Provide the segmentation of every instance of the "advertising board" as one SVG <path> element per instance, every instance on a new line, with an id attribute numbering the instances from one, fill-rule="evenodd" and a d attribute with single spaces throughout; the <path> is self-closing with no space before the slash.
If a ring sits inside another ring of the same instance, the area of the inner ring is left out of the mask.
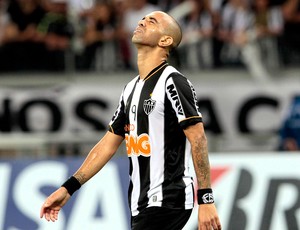
<path id="1" fill-rule="evenodd" d="M 0 161 L 0 230 L 7 230 L 71 230 L 94 229 L 125 230 L 129 229 L 129 213 L 127 202 L 128 168 L 127 169 L 128 160 L 124 157 L 116 157 L 104 167 L 102 171 L 95 176 L 80 189 L 63 208 L 59 215 L 59 220 L 54 223 L 39 218 L 40 208 L 47 196 L 64 182 L 79 166 L 82 162 L 83 158 L 68 158 L 57 160 L 22 160 Z M 284 153 L 280 154 L 274 153 L 262 153 L 210 154 L 212 185 L 218 210 L 224 230 L 293 230 L 300 229 L 300 155 Z M 184 230 L 197 230 L 197 212 L 196 207 L 190 220 Z"/>

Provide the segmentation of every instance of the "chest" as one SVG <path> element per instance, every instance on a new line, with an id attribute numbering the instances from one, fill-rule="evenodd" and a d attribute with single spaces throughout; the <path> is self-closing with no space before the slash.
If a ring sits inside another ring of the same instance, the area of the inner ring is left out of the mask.
<path id="1" fill-rule="evenodd" d="M 130 93 L 130 95 L 127 99 L 126 104 L 126 110 L 125 108 L 126 116 L 130 119 L 128 120 L 134 121 L 138 119 L 148 119 L 149 116 L 162 116 L 164 112 L 165 90 L 164 84 L 160 81 L 156 81 L 154 79 L 151 81 L 138 81 L 135 86 Z"/>

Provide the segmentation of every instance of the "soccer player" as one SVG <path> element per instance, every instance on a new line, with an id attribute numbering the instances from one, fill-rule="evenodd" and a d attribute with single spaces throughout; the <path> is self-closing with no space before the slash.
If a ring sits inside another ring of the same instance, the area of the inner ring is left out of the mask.
<path id="1" fill-rule="evenodd" d="M 191 215 L 194 203 L 194 195 L 193 180 L 189 173 L 189 160 L 191 154 L 198 183 L 197 197 L 199 206 L 198 210 L 199 230 L 221 230 L 221 225 L 214 202 L 210 180 L 210 168 L 208 155 L 207 142 L 202 121 L 202 116 L 198 109 L 196 93 L 190 81 L 167 62 L 170 51 L 179 45 L 182 35 L 180 27 L 172 17 L 162 11 L 156 11 L 147 15 L 139 21 L 132 38 L 132 42 L 136 45 L 138 53 L 137 62 L 139 75 L 126 85 L 121 95 L 118 108 L 109 124 L 109 129 L 102 139 L 94 146 L 79 169 L 59 188 L 47 198 L 41 209 L 40 216 L 49 221 L 57 220 L 59 211 L 70 198 L 73 193 L 98 172 L 112 157 L 124 139 L 126 140 L 126 145 L 130 166 L 129 202 L 131 213 L 131 230 L 179 230 L 183 228 Z"/>

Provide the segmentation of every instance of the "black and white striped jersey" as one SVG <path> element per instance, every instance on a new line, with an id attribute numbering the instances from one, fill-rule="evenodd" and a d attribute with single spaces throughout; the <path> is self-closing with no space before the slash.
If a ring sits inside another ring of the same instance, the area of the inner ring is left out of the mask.
<path id="1" fill-rule="evenodd" d="M 137 215 L 140 211 L 147 207 L 156 206 L 160 206 L 178 209 L 192 209 L 194 202 L 193 182 L 189 172 L 189 161 L 191 154 L 191 147 L 183 131 L 188 126 L 202 121 L 202 117 L 197 104 L 197 98 L 196 93 L 190 81 L 180 73 L 173 67 L 164 62 L 153 70 L 145 79 L 140 79 L 138 76 L 128 83 L 124 89 L 120 98 L 119 105 L 109 125 L 110 131 L 124 137 L 126 141 L 126 146 L 130 164 L 129 170 L 130 178 L 129 192 L 128 195 L 131 212 L 133 216 Z"/>

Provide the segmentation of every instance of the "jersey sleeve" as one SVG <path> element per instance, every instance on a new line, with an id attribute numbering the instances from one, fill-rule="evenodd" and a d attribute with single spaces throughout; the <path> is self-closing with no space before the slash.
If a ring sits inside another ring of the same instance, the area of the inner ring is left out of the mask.
<path id="1" fill-rule="evenodd" d="M 120 97 L 119 103 L 117 108 L 110 122 L 109 121 L 108 131 L 109 131 L 120 136 L 125 137 L 125 131 L 124 129 L 126 120 L 125 111 L 124 95 L 124 91 L 123 91 Z"/>
<path id="2" fill-rule="evenodd" d="M 171 103 L 174 110 L 177 116 L 180 126 L 184 129 L 191 125 L 195 124 L 202 121 L 202 115 L 199 110 L 199 106 L 198 105 L 196 92 L 191 82 L 185 77 L 179 73 L 171 73 L 166 82 L 166 94 L 168 99 Z"/>

